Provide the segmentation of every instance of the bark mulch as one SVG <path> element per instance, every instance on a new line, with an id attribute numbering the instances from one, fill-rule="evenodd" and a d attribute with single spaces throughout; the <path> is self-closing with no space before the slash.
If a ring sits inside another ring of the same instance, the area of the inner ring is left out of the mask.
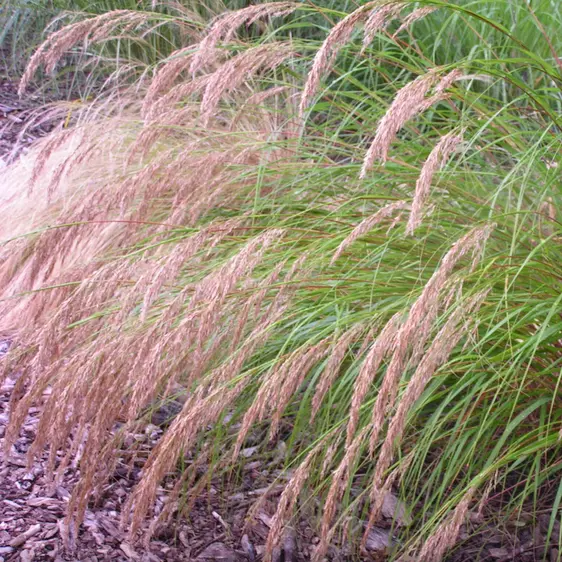
<path id="1" fill-rule="evenodd" d="M 44 97 L 32 94 L 26 95 L 25 99 L 20 99 L 17 93 L 17 84 L 11 80 L 0 75 L 0 165 L 4 165 L 15 158 L 23 151 L 39 138 L 49 133 L 59 123 L 60 119 L 35 120 L 33 117 L 36 110 L 44 105 Z"/>

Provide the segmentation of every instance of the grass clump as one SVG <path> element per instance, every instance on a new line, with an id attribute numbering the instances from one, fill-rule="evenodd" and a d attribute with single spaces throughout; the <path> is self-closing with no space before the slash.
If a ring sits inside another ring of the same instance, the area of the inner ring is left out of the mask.
<path id="1" fill-rule="evenodd" d="M 81 519 L 90 496 L 111 476 L 121 438 L 155 402 L 182 393 L 185 403 L 150 456 L 122 517 L 134 533 L 148 514 L 158 486 L 166 474 L 214 448 L 212 469 L 236 475 L 241 448 L 251 441 L 266 449 L 280 440 L 287 444 L 286 472 L 290 477 L 272 522 L 267 550 L 270 554 L 301 498 L 307 510 L 317 498 L 318 560 L 347 532 L 359 554 L 392 489 L 412 511 L 411 524 L 396 520 L 398 541 L 389 556 L 438 561 L 454 544 L 469 511 L 485 510 L 492 498 L 502 494 L 501 518 L 511 519 L 547 510 L 552 534 L 559 512 L 560 427 L 561 233 L 559 216 L 560 76 L 552 1 L 534 8 L 507 3 L 375 2 L 348 11 L 287 2 L 258 4 L 217 15 L 202 32 L 159 63 L 146 65 L 139 83 L 127 82 L 82 110 L 74 127 L 55 134 L 38 150 L 28 178 L 19 167 L 10 171 L 26 189 L 2 210 L 2 328 L 18 342 L 4 362 L 6 373 L 21 368 L 21 397 L 14 401 L 6 442 L 13 442 L 28 409 L 51 386 L 31 455 L 50 445 L 53 469 L 58 448 L 67 452 L 61 471 L 81 448 L 81 481 L 70 503 L 69 516 Z M 119 20 L 109 12 L 64 29 L 34 56 L 22 83 L 23 90 L 40 64 L 54 65 L 77 41 L 110 40 Z M 196 494 L 210 478 L 186 469 L 174 493 Z M 137 11 L 120 13 L 121 23 L 146 17 Z M 13 223 L 21 230 L 30 233 L 13 237 Z M 298 33 L 310 19 L 311 33 Z M 31 219 L 28 208 L 41 208 Z"/>

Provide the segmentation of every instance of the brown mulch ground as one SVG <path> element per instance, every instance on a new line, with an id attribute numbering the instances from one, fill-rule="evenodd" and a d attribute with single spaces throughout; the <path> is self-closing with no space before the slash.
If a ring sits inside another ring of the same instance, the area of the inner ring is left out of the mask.
<path id="1" fill-rule="evenodd" d="M 20 99 L 17 93 L 17 84 L 13 81 L 0 75 L 0 161 L 5 163 L 17 157 L 19 153 L 24 150 L 39 138 L 51 131 L 57 124 L 57 120 L 41 120 L 37 123 L 33 118 L 34 111 L 44 104 L 44 97 L 31 94 L 26 96 L 25 99 Z"/>

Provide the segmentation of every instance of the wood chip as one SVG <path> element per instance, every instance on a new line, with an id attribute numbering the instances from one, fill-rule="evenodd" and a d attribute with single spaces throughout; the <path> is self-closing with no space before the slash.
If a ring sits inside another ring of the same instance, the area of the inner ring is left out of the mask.
<path id="1" fill-rule="evenodd" d="M 271 528 L 272 521 L 272 517 L 271 517 L 261 510 L 257 515 L 256 518 L 263 523 L 269 528 Z"/>
<path id="2" fill-rule="evenodd" d="M 53 525 L 52 528 L 44 532 L 42 538 L 46 540 L 50 539 L 55 536 L 59 533 L 59 529 L 57 525 Z"/>
<path id="3" fill-rule="evenodd" d="M 283 541 L 283 558 L 284 562 L 296 562 L 297 558 L 297 546 L 296 533 L 294 529 L 288 528 L 285 533 Z"/>
<path id="4" fill-rule="evenodd" d="M 494 558 L 498 559 L 502 559 L 510 556 L 510 555 L 509 551 L 505 548 L 490 548 L 488 551 L 489 555 Z"/>
<path id="5" fill-rule="evenodd" d="M 31 562 L 36 559 L 35 558 L 35 552 L 32 550 L 23 550 L 20 554 L 20 562 Z"/>
<path id="6" fill-rule="evenodd" d="M 392 542 L 389 530 L 377 527 L 373 527 L 369 532 L 365 544 L 366 549 L 370 551 L 379 552 L 384 551 L 391 546 Z"/>
<path id="7" fill-rule="evenodd" d="M 41 524 L 37 524 L 30 527 L 24 532 L 14 538 L 9 544 L 12 547 L 17 548 L 23 545 L 30 538 L 36 534 L 41 530 Z"/>
<path id="8" fill-rule="evenodd" d="M 382 514 L 385 518 L 393 520 L 394 523 L 400 526 L 407 526 L 411 524 L 411 518 L 407 513 L 405 504 L 398 499 L 393 493 L 388 493 L 384 496 L 382 508 Z"/>
<path id="9" fill-rule="evenodd" d="M 140 558 L 139 556 L 130 544 L 124 542 L 120 544 L 120 548 L 124 553 L 130 560 L 139 560 Z"/>
<path id="10" fill-rule="evenodd" d="M 241 546 L 248 558 L 249 562 L 255 562 L 257 554 L 256 550 L 253 544 L 250 540 L 248 534 L 243 534 L 241 541 Z"/>
<path id="11" fill-rule="evenodd" d="M 13 501 L 9 500 L 5 499 L 7 500 L 3 500 L 3 503 L 9 506 L 19 510 L 22 506 L 19 504 Z"/>
<path id="12" fill-rule="evenodd" d="M 31 507 L 44 507 L 56 505 L 58 506 L 57 500 L 47 497 L 38 497 L 34 498 L 29 498 L 27 501 L 27 505 Z"/>
<path id="13" fill-rule="evenodd" d="M 118 529 L 111 521 L 107 516 L 101 515 L 99 519 L 100 526 L 109 534 L 114 538 L 118 538 L 122 536 Z"/>
<path id="14" fill-rule="evenodd" d="M 220 542 L 215 542 L 210 545 L 202 552 L 197 556 L 197 560 L 207 560 L 227 562 L 236 562 L 238 558 L 235 552 L 231 549 L 227 547 L 224 543 Z"/>
<path id="15" fill-rule="evenodd" d="M 224 520 L 216 511 L 212 511 L 212 516 L 223 526 L 226 531 L 230 534 L 230 527 Z"/>
<path id="16" fill-rule="evenodd" d="M 67 489 L 62 486 L 57 486 L 56 491 L 56 496 L 62 500 L 65 501 L 69 501 L 70 497 L 70 493 Z"/>
<path id="17" fill-rule="evenodd" d="M 7 459 L 7 463 L 11 465 L 22 467 L 27 467 L 27 463 L 26 458 L 18 456 L 12 455 Z"/>

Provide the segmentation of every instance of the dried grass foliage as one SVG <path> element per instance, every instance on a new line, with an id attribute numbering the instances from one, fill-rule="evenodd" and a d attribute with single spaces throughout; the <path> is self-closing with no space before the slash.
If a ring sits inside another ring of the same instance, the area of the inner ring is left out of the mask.
<path id="1" fill-rule="evenodd" d="M 303 114 L 310 101 L 317 91 L 319 86 L 322 75 L 330 69 L 334 62 L 340 49 L 347 43 L 357 23 L 364 20 L 367 16 L 370 9 L 379 4 L 379 2 L 370 2 L 349 14 L 332 28 L 326 39 L 315 55 L 312 66 L 302 93 L 300 104 L 300 113 Z"/>
<path id="2" fill-rule="evenodd" d="M 406 4 L 402 2 L 391 2 L 371 11 L 365 23 L 363 45 L 364 49 L 372 42 L 376 33 L 386 29 L 391 21 L 399 17 Z"/>
<path id="3" fill-rule="evenodd" d="M 201 103 L 201 116 L 204 127 L 208 124 L 215 112 L 220 99 L 224 92 L 233 91 L 259 70 L 272 70 L 295 54 L 290 46 L 277 43 L 262 45 L 249 49 L 234 57 L 224 64 L 214 73 L 206 84 Z"/>
<path id="4" fill-rule="evenodd" d="M 405 321 L 396 337 L 392 357 L 386 371 L 372 412 L 370 436 L 370 452 L 374 454 L 380 433 L 383 428 L 387 412 L 394 405 L 400 380 L 407 365 L 410 353 L 414 358 L 421 352 L 431 333 L 431 329 L 439 311 L 439 298 L 449 280 L 455 266 L 461 258 L 468 254 L 473 254 L 473 262 L 480 256 L 481 250 L 491 231 L 490 226 L 472 230 L 455 243 L 443 259 L 439 267 L 425 286 L 421 294 L 412 306 Z"/>

